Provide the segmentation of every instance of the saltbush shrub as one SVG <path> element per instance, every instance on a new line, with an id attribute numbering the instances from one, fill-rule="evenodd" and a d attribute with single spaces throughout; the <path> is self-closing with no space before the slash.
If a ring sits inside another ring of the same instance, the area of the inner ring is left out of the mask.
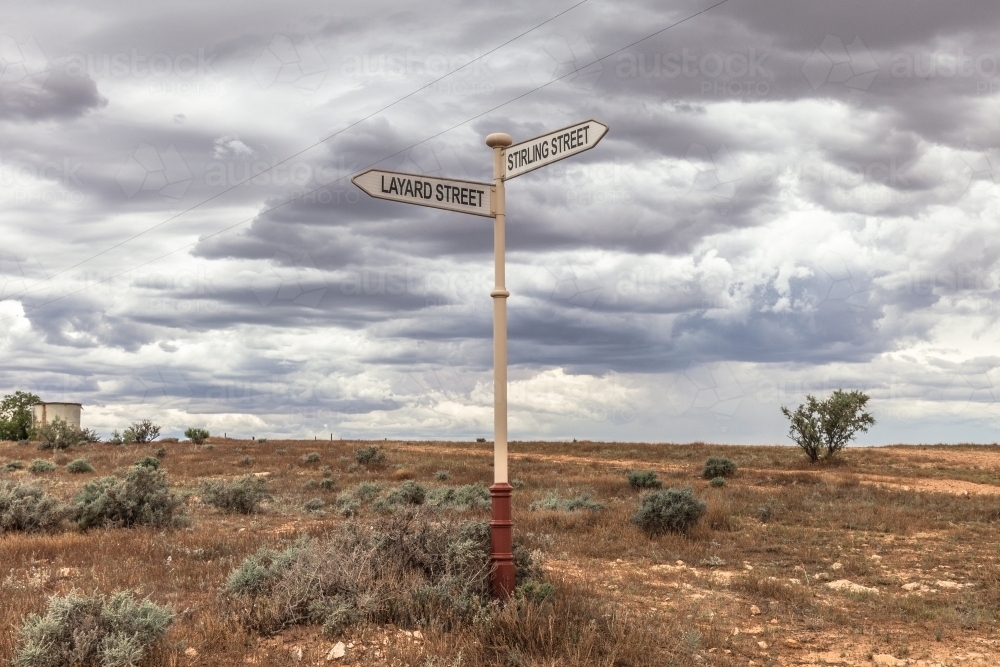
<path id="1" fill-rule="evenodd" d="M 56 467 L 55 463 L 42 459 L 34 459 L 28 467 L 29 472 L 37 474 L 54 471 Z"/>
<path id="2" fill-rule="evenodd" d="M 301 457 L 301 461 L 305 464 L 316 463 L 320 461 L 320 454 L 317 452 L 311 452 L 306 454 Z"/>
<path id="3" fill-rule="evenodd" d="M 94 472 L 94 469 L 86 458 L 81 458 L 72 461 L 66 464 L 65 469 L 68 473 L 75 474 Z"/>
<path id="4" fill-rule="evenodd" d="M 154 470 L 159 469 L 161 463 L 159 459 L 155 457 L 150 456 L 146 456 L 141 459 L 137 461 L 134 465 L 138 467 L 144 467 L 149 468 Z"/>
<path id="5" fill-rule="evenodd" d="M 135 466 L 128 470 L 123 477 L 110 476 L 87 482 L 73 501 L 72 516 L 78 528 L 83 529 L 102 526 L 115 527 L 128 527 L 142 525 L 169 527 L 179 524 L 181 500 L 170 491 L 165 471 L 142 466 Z"/>
<path id="6" fill-rule="evenodd" d="M 54 595 L 47 600 L 45 615 L 30 614 L 20 629 L 13 664 L 17 667 L 73 667 L 77 666 L 130 667 L 140 664 L 153 646 L 164 637 L 174 617 L 169 608 L 159 606 L 147 599 L 136 601 L 130 592 L 120 591 L 108 597 L 96 595 L 88 596 L 72 590 L 64 596 Z"/>
<path id="7" fill-rule="evenodd" d="M 437 481 L 447 481 L 450 477 L 450 472 L 446 470 L 439 470 L 434 473 L 433 478 Z"/>
<path id="8" fill-rule="evenodd" d="M 473 509 L 488 509 L 491 505 L 491 498 L 489 490 L 484 484 L 470 484 L 456 487 L 444 486 L 436 488 L 429 492 L 426 502 L 430 506 L 435 508 L 456 510 L 461 511 Z"/>
<path id="9" fill-rule="evenodd" d="M 57 527 L 66 515 L 66 509 L 64 505 L 38 487 L 29 485 L 0 482 L 0 533 L 11 531 L 30 531 L 47 530 Z"/>
<path id="10" fill-rule="evenodd" d="M 264 549 L 246 559 L 229 577 L 223 589 L 223 601 L 239 621 L 249 629 L 269 634 L 295 624 L 320 624 L 328 635 L 334 638 L 356 623 L 395 624 L 400 627 L 428 626 L 449 627 L 483 617 L 495 608 L 490 602 L 490 532 L 486 521 L 457 521 L 436 516 L 432 520 L 418 507 L 376 517 L 372 520 L 344 522 L 333 536 L 325 540 L 301 539 L 283 550 Z M 530 569 L 530 563 L 521 562 L 521 568 Z"/>
<path id="11" fill-rule="evenodd" d="M 709 457 L 705 463 L 702 472 L 703 479 L 711 479 L 719 477 L 725 478 L 733 476 L 737 471 L 738 467 L 736 463 L 725 457 Z"/>
<path id="12" fill-rule="evenodd" d="M 261 502 L 270 496 L 267 492 L 265 479 L 251 475 L 246 475 L 231 482 L 221 481 L 209 481 L 202 484 L 200 494 L 203 502 L 227 512 L 243 514 L 251 514 L 257 511 Z"/>
<path id="13" fill-rule="evenodd" d="M 598 511 L 604 509 L 604 504 L 591 500 L 589 494 L 583 494 L 573 497 L 567 498 L 563 498 L 554 492 L 550 492 L 543 499 L 532 502 L 529 506 L 530 511 L 546 510 L 561 511 L 574 511 L 583 510 Z"/>
<path id="14" fill-rule="evenodd" d="M 713 487 L 720 488 L 726 486 L 726 479 L 720 476 L 718 477 L 713 477 L 710 481 L 710 485 Z"/>
<path id="15" fill-rule="evenodd" d="M 325 502 L 321 499 L 317 498 L 313 498 L 308 501 L 303 505 L 303 509 L 307 512 L 313 513 L 314 512 L 318 512 L 325 506 Z"/>
<path id="16" fill-rule="evenodd" d="M 25 469 L 25 464 L 19 460 L 11 461 L 4 465 L 4 471 L 11 472 Z"/>
<path id="17" fill-rule="evenodd" d="M 189 439 L 193 444 L 200 445 L 211 436 L 208 430 L 200 428 L 187 428 L 184 433 L 185 437 Z"/>
<path id="18" fill-rule="evenodd" d="M 628 473 L 628 480 L 630 487 L 637 490 L 654 489 L 658 489 L 662 488 L 662 482 L 659 480 L 656 472 L 651 470 L 647 471 L 643 471 L 633 470 Z"/>
<path id="19" fill-rule="evenodd" d="M 637 525 L 650 537 L 670 532 L 682 533 L 692 528 L 706 511 L 707 504 L 693 497 L 691 488 L 676 489 L 669 488 L 665 490 L 650 491 L 642 499 L 641 506 L 633 517 L 633 522 Z"/>
<path id="20" fill-rule="evenodd" d="M 372 446 L 357 449 L 355 455 L 355 459 L 358 464 L 371 467 L 377 467 L 385 464 L 386 458 L 384 452 L 378 447 Z"/>

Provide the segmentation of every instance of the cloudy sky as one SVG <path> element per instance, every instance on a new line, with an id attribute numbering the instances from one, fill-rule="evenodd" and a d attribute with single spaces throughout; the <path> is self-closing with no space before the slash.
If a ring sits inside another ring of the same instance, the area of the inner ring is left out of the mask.
<path id="1" fill-rule="evenodd" d="M 138 418 L 153 418 L 174 436 L 190 425 L 239 436 L 469 438 L 492 433 L 491 325 L 492 235 L 490 219 L 375 200 L 355 189 L 348 177 L 369 166 L 485 181 L 492 171 L 485 135 L 501 130 L 520 140 L 593 117 L 612 128 L 598 148 L 508 183 L 510 438 L 788 443 L 781 407 L 840 387 L 868 391 L 879 423 L 861 442 L 993 442 L 1000 424 L 1000 64 L 1000 14 L 990 3 L 895 0 L 804 3 L 787 0 L 731 0 L 664 31 L 713 2 L 467 2 L 151 2 L 17 3 L 0 21 L 0 389 L 84 403 L 84 424 L 105 434 Z"/>

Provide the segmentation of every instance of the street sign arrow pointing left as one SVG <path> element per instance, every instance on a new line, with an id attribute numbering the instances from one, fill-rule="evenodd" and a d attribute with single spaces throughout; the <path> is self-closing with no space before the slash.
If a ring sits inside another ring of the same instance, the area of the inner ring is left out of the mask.
<path id="1" fill-rule="evenodd" d="M 488 217 L 494 217 L 495 208 L 493 204 L 494 184 L 454 179 L 445 179 L 413 174 L 372 169 L 352 177 L 352 182 L 372 197 Z"/>

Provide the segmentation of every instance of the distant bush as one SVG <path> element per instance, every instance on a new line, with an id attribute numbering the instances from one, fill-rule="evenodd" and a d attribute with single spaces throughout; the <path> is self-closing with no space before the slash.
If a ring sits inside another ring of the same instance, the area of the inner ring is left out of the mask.
<path id="1" fill-rule="evenodd" d="M 211 436 L 208 430 L 200 428 L 187 428 L 184 433 L 185 437 L 189 439 L 193 444 L 200 445 Z"/>
<path id="2" fill-rule="evenodd" d="M 718 477 L 730 477 L 736 473 L 738 468 L 737 464 L 728 458 L 722 457 L 709 457 L 705 463 L 702 472 L 703 479 L 712 479 Z"/>
<path id="3" fill-rule="evenodd" d="M 115 527 L 127 527 L 145 525 L 160 527 L 171 527 L 179 522 L 182 501 L 170 492 L 165 471 L 142 466 L 136 466 L 129 469 L 122 478 L 110 476 L 87 482 L 74 500 L 72 514 L 77 526 L 81 529 L 104 526 Z"/>
<path id="4" fill-rule="evenodd" d="M 630 487 L 637 490 L 650 489 L 658 489 L 662 488 L 662 483 L 658 478 L 656 471 L 641 471 L 633 470 L 628 473 L 628 480 Z"/>
<path id="5" fill-rule="evenodd" d="M 342 634 L 349 627 L 361 623 L 446 627 L 483 618 L 490 612 L 490 531 L 486 521 L 429 520 L 416 508 L 367 520 L 345 522 L 333 536 L 323 541 L 303 539 L 280 551 L 264 549 L 251 556 L 232 572 L 223 588 L 223 600 L 235 617 L 250 630 L 270 634 L 295 624 L 317 623 L 331 639 Z"/>
<path id="6" fill-rule="evenodd" d="M 356 462 L 361 465 L 373 467 L 384 465 L 386 458 L 384 453 L 379 447 L 371 446 L 356 450 L 355 457 Z"/>
<path id="7" fill-rule="evenodd" d="M 690 488 L 676 489 L 668 489 L 649 492 L 643 497 L 640 508 L 633 518 L 633 522 L 651 537 L 670 532 L 686 532 L 695 525 L 707 509 L 706 503 L 694 498 Z"/>
<path id="8" fill-rule="evenodd" d="M 377 483 L 367 482 L 362 482 L 357 485 L 353 491 L 353 493 L 358 499 L 367 501 L 375 498 L 381 493 L 382 485 Z"/>
<path id="9" fill-rule="evenodd" d="M 154 455 L 156 458 L 161 460 L 166 457 L 167 453 L 167 448 L 161 447 L 155 451 Z"/>
<path id="10" fill-rule="evenodd" d="M 450 477 L 450 472 L 446 470 L 439 470 L 434 473 L 433 478 L 437 481 L 447 481 Z"/>
<path id="11" fill-rule="evenodd" d="M 162 428 L 149 420 L 141 420 L 143 421 L 134 422 L 121 433 L 116 430 L 113 431 L 109 442 L 116 445 L 144 443 L 150 442 L 157 438 Z"/>
<path id="12" fill-rule="evenodd" d="M 56 527 L 66 515 L 66 508 L 56 499 L 38 487 L 0 482 L 0 533 L 11 531 L 27 531 L 46 530 Z"/>
<path id="13" fill-rule="evenodd" d="M 311 452 L 306 454 L 301 457 L 301 461 L 306 464 L 319 462 L 321 458 L 319 452 Z"/>
<path id="14" fill-rule="evenodd" d="M 169 608 L 159 606 L 147 599 L 137 602 L 130 592 L 116 592 L 109 598 L 102 596 L 88 596 L 72 591 L 65 596 L 53 595 L 47 599 L 45 615 L 29 614 L 19 632 L 18 645 L 13 662 L 16 667 L 65 667 L 75 666 L 126 667 L 140 664 L 148 653 L 150 648 L 164 637 L 174 617 Z"/>
<path id="15" fill-rule="evenodd" d="M 437 508 L 454 510 L 487 509 L 491 507 L 491 496 L 488 488 L 481 484 L 472 484 L 455 487 L 443 486 L 430 491 L 426 501 L 429 506 Z"/>
<path id="16" fill-rule="evenodd" d="M 42 459 L 34 459 L 28 468 L 29 472 L 37 474 L 54 471 L 57 467 L 53 462 Z"/>
<path id="17" fill-rule="evenodd" d="M 149 456 L 145 456 L 134 464 L 136 466 L 149 468 L 154 470 L 159 469 L 161 463 L 159 459 L 155 457 Z"/>
<path id="18" fill-rule="evenodd" d="M 484 443 L 487 441 L 485 437 L 479 437 L 475 439 L 477 443 Z"/>
<path id="19" fill-rule="evenodd" d="M 13 460 L 4 465 L 4 470 L 10 472 L 24 469 L 25 465 L 22 461 L 18 460 Z"/>
<path id="20" fill-rule="evenodd" d="M 845 392 L 837 389 L 826 400 L 818 400 L 812 395 L 806 395 L 806 403 L 799 405 L 794 412 L 782 405 L 781 410 L 789 421 L 789 437 L 804 451 L 811 462 L 816 462 L 823 458 L 829 459 L 851 442 L 859 432 L 863 433 L 876 423 L 875 418 L 864 409 L 870 397 L 860 391 Z"/>
<path id="21" fill-rule="evenodd" d="M 348 491 L 344 491 L 337 496 L 335 504 L 336 511 L 344 517 L 348 517 L 355 516 L 360 509 L 360 504 L 354 493 Z"/>
<path id="22" fill-rule="evenodd" d="M 603 510 L 605 506 L 602 503 L 591 500 L 589 494 L 584 494 L 569 498 L 563 498 L 551 491 L 544 499 L 532 502 L 529 507 L 530 511 L 544 510 L 569 511 L 587 510 L 596 511 Z"/>
<path id="23" fill-rule="evenodd" d="M 718 477 L 713 477 L 710 481 L 710 485 L 713 487 L 720 488 L 726 486 L 726 479 L 720 476 Z"/>
<path id="24" fill-rule="evenodd" d="M 268 497 L 266 489 L 266 481 L 262 478 L 250 474 L 230 482 L 220 481 L 203 482 L 200 493 L 202 501 L 210 505 L 228 512 L 243 514 L 251 514 L 257 511 L 260 503 Z"/>
<path id="25" fill-rule="evenodd" d="M 255 458 L 251 456 L 245 455 L 238 460 L 237 464 L 241 466 L 247 467 L 252 466 L 255 462 Z"/>
<path id="26" fill-rule="evenodd" d="M 93 430 L 79 428 L 56 416 L 49 422 L 44 425 L 34 427 L 31 432 L 31 439 L 40 441 L 37 449 L 44 450 L 52 449 L 59 450 L 66 449 L 74 445 L 83 445 L 92 442 L 96 442 L 100 439 Z"/>
<path id="27" fill-rule="evenodd" d="M 325 502 L 321 499 L 317 498 L 313 498 L 308 501 L 303 505 L 303 509 L 307 512 L 318 512 L 325 506 Z"/>
<path id="28" fill-rule="evenodd" d="M 94 472 L 94 469 L 87 459 L 81 458 L 72 461 L 65 465 L 65 469 L 68 473 L 77 474 Z"/>
<path id="29" fill-rule="evenodd" d="M 335 480 L 332 478 L 325 478 L 320 481 L 320 488 L 324 490 L 331 490 L 335 488 L 336 484 Z"/>

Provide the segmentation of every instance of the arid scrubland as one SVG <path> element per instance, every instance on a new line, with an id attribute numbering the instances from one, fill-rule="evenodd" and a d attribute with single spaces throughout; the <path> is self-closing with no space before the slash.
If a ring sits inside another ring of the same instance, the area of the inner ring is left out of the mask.
<path id="1" fill-rule="evenodd" d="M 0 484 L 33 484 L 68 504 L 86 484 L 155 458 L 179 501 L 180 520 L 156 526 L 78 528 L 69 516 L 58 524 L 0 533 L 0 662 L 9 663 L 20 650 L 20 629 L 29 613 L 44 614 L 49 595 L 112 595 L 121 590 L 169 609 L 174 616 L 165 635 L 142 660 L 146 665 L 511 665 L 607 665 L 1000 664 L 997 624 L 1000 607 L 1000 448 L 984 446 L 852 448 L 830 462 L 812 466 L 798 448 L 614 443 L 512 443 L 516 543 L 542 568 L 535 583 L 504 608 L 476 605 L 477 523 L 489 519 L 481 487 L 492 480 L 491 443 L 356 441 L 242 441 L 211 438 L 204 443 L 92 444 L 54 452 L 12 442 L 0 443 Z M 633 521 L 646 494 L 655 493 L 662 489 L 690 487 L 706 508 L 689 531 L 649 535 Z M 337 594 L 289 591 L 280 557 L 263 558 L 259 572 L 246 564 L 236 585 L 232 575 L 254 554 L 294 553 L 332 579 L 350 573 L 354 583 L 337 583 Z M 433 530 L 414 542 L 410 537 L 429 525 L 443 535 L 465 535 L 464 552 L 436 551 Z M 725 456 L 739 466 L 734 475 L 705 477 L 706 459 Z M 246 607 L 278 589 L 297 605 Z M 29 470 L 35 458 L 54 463 L 56 470 Z M 371 535 L 396 531 L 390 547 Z M 327 554 L 348 554 L 339 569 Z"/>

